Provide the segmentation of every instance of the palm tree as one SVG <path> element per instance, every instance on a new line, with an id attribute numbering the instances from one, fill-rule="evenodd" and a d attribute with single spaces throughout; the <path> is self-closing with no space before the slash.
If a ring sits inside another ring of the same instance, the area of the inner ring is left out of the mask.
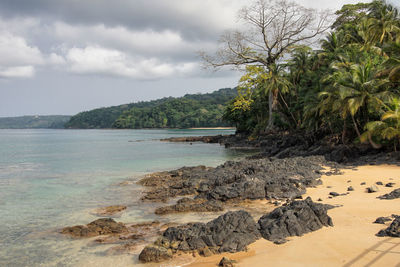
<path id="1" fill-rule="evenodd" d="M 383 114 L 380 121 L 376 121 L 370 122 L 365 126 L 366 132 L 362 135 L 361 139 L 365 140 L 371 136 L 375 136 L 379 139 L 387 140 L 389 141 L 393 141 L 394 150 L 397 151 L 397 147 L 399 143 L 400 139 L 400 99 L 394 98 L 391 102 L 391 106 L 388 111 Z"/>

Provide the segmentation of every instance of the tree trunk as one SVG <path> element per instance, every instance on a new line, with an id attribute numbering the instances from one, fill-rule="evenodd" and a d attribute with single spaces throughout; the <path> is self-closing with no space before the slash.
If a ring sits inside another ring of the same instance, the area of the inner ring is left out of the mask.
<path id="1" fill-rule="evenodd" d="M 269 90 L 269 97 L 268 101 L 269 109 L 269 115 L 268 124 L 266 130 L 266 131 L 273 130 L 274 126 L 273 110 L 273 106 L 274 98 L 272 90 Z"/>
<path id="2" fill-rule="evenodd" d="M 383 145 L 377 144 L 373 141 L 370 133 L 368 133 L 368 138 L 369 142 L 374 149 L 380 149 L 382 146 Z"/>
<path id="3" fill-rule="evenodd" d="M 352 120 L 354 125 L 355 130 L 360 140 L 361 140 L 361 135 L 359 130 L 357 124 L 353 115 L 351 115 Z"/>
<path id="4" fill-rule="evenodd" d="M 346 123 L 346 119 L 344 119 L 344 122 L 342 134 L 342 143 L 345 144 L 346 144 L 346 139 L 345 141 L 346 135 L 346 127 L 347 129 Z"/>

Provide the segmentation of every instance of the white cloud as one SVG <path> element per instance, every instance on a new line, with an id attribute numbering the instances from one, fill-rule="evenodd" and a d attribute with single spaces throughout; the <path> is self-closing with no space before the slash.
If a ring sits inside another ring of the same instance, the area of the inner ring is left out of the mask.
<path id="1" fill-rule="evenodd" d="M 156 79 L 168 77 L 174 75 L 179 75 L 191 72 L 195 69 L 196 64 L 194 63 L 171 64 L 163 62 L 155 58 L 134 58 L 125 53 L 118 50 L 111 49 L 95 46 L 88 46 L 84 48 L 73 48 L 69 49 L 65 56 L 68 67 L 71 72 L 79 74 L 99 74 L 116 76 L 120 76 L 138 79 Z"/>
<path id="2" fill-rule="evenodd" d="M 3 78 L 29 78 L 34 76 L 35 71 L 33 66 L 19 66 L 15 67 L 5 67 L 7 68 L 0 67 L 0 77 Z"/>

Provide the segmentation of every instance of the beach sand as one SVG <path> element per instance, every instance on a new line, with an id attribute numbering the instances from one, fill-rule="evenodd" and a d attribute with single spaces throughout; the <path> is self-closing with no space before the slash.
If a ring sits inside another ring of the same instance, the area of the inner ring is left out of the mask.
<path id="1" fill-rule="evenodd" d="M 300 237 L 291 237 L 289 242 L 282 245 L 276 245 L 266 240 L 261 239 L 250 245 L 248 251 L 232 254 L 228 253 L 206 257 L 197 256 L 189 266 L 217 266 L 223 255 L 237 261 L 236 266 L 382 266 L 386 267 L 393 266 L 400 267 L 400 238 L 379 237 L 375 236 L 378 231 L 387 227 L 390 223 L 384 225 L 372 223 L 378 217 L 396 214 L 400 215 L 400 199 L 388 200 L 382 200 L 375 198 L 400 187 L 400 166 L 379 165 L 381 166 L 365 166 L 357 167 L 357 170 L 344 169 L 342 175 L 322 176 L 323 185 L 313 188 L 308 188 L 306 196 L 310 196 L 315 202 L 320 197 L 323 203 L 342 206 L 327 211 L 333 220 L 334 227 L 325 227 L 319 230 Z M 391 182 L 397 183 L 392 189 L 384 186 L 378 186 L 380 192 L 372 193 L 366 193 L 366 188 L 380 181 L 384 184 Z M 356 189 L 348 195 L 335 197 L 331 199 L 328 198 L 329 192 L 346 193 L 349 185 Z M 363 181 L 367 185 L 360 185 Z"/>

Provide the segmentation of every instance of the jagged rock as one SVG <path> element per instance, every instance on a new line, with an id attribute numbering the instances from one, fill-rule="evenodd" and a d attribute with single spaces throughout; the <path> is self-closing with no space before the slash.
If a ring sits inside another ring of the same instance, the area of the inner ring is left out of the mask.
<path id="1" fill-rule="evenodd" d="M 389 193 L 378 197 L 380 199 L 384 199 L 389 200 L 393 199 L 400 198 L 400 188 L 396 189 Z"/>
<path id="2" fill-rule="evenodd" d="M 69 227 L 66 227 L 61 230 L 61 233 L 75 237 L 91 237 L 100 235 L 117 234 L 124 233 L 128 231 L 127 227 L 122 223 L 118 223 L 110 218 L 101 218 L 90 223 L 86 225 L 81 225 Z"/>
<path id="3" fill-rule="evenodd" d="M 389 221 L 393 221 L 392 220 L 390 217 L 379 217 L 372 223 L 380 224 L 384 224 Z"/>
<path id="4" fill-rule="evenodd" d="M 195 199 L 185 198 L 181 198 L 183 199 L 178 200 L 176 204 L 169 206 L 157 208 L 155 211 L 156 214 L 161 215 L 172 213 L 189 212 L 214 212 L 223 211 L 224 209 L 221 203 L 217 201 L 210 201 L 206 199 L 199 198 Z"/>
<path id="5" fill-rule="evenodd" d="M 378 236 L 382 237 L 386 236 L 395 237 L 400 237 L 400 216 L 397 216 L 394 220 L 390 225 L 389 227 L 385 229 L 378 232 L 377 235 Z"/>
<path id="6" fill-rule="evenodd" d="M 234 267 L 234 263 L 236 263 L 236 261 L 234 260 L 232 260 L 226 257 L 223 257 L 219 263 L 218 266 L 223 267 Z"/>
<path id="7" fill-rule="evenodd" d="M 102 216 L 111 216 L 116 214 L 120 212 L 125 210 L 127 207 L 123 205 L 112 205 L 114 206 L 109 206 L 97 209 L 94 213 L 95 215 Z"/>
<path id="8" fill-rule="evenodd" d="M 258 222 L 262 237 L 270 241 L 283 240 L 290 236 L 300 236 L 306 233 L 317 230 L 325 226 L 333 226 L 332 219 L 327 214 L 327 209 L 332 208 L 332 206 L 316 203 L 313 202 L 309 196 L 306 200 L 299 201 L 295 201 L 285 206 L 280 207 L 274 210 L 270 213 L 261 217 Z"/>
<path id="9" fill-rule="evenodd" d="M 354 188 L 351 186 L 350 185 L 347 189 L 347 191 L 354 191 Z"/>
<path id="10" fill-rule="evenodd" d="M 248 212 L 241 210 L 239 211 L 226 213 L 207 223 L 190 223 L 176 227 L 169 227 L 155 243 L 147 248 L 151 255 L 156 254 L 160 254 L 161 247 L 163 252 L 170 250 L 174 252 L 179 251 L 187 252 L 196 251 L 201 255 L 208 256 L 213 253 L 234 252 L 245 250 L 246 246 L 260 238 L 261 236 L 258 230 L 258 226 L 254 220 Z M 158 258 L 153 256 L 149 257 L 142 256 L 143 260 L 147 262 Z M 149 253 L 141 251 L 146 255 Z"/>
<path id="11" fill-rule="evenodd" d="M 339 193 L 335 192 L 331 192 L 328 194 L 334 197 L 336 197 L 340 195 Z"/>
<path id="12" fill-rule="evenodd" d="M 367 192 L 370 193 L 378 192 L 379 190 L 379 188 L 375 185 L 373 185 L 367 188 Z"/>
<path id="13" fill-rule="evenodd" d="M 172 251 L 167 249 L 163 247 L 153 245 L 149 245 L 144 248 L 139 255 L 139 260 L 142 262 L 159 262 L 172 258 Z"/>
<path id="14" fill-rule="evenodd" d="M 392 182 L 388 183 L 384 186 L 387 187 L 392 187 L 396 184 Z"/>

